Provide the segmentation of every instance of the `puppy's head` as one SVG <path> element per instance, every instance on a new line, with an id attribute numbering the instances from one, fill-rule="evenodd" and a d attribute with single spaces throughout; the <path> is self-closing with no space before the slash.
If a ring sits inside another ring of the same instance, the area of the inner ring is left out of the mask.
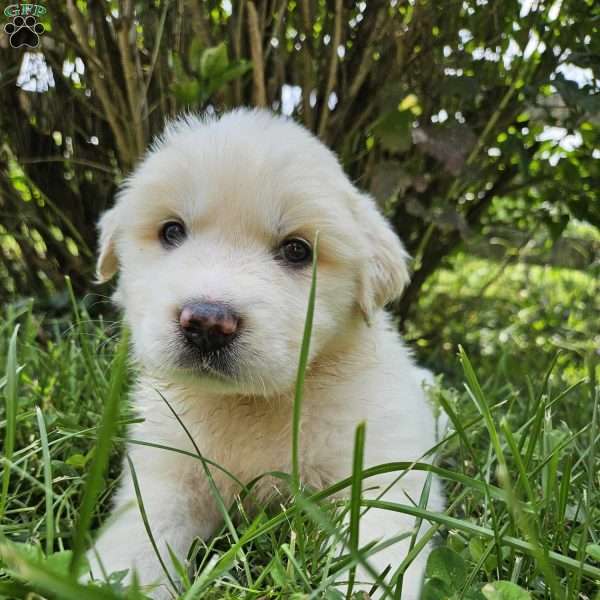
<path id="1" fill-rule="evenodd" d="M 293 388 L 308 300 L 314 239 L 319 231 L 317 296 L 310 359 L 314 359 L 360 319 L 369 318 L 387 302 L 399 296 L 408 279 L 405 250 L 369 197 L 359 193 L 347 179 L 333 154 L 303 128 L 286 119 L 262 112 L 240 110 L 210 121 L 187 119 L 171 125 L 123 188 L 114 207 L 101 217 L 98 280 L 105 281 L 120 271 L 118 297 L 132 331 L 136 358 L 146 367 L 171 378 L 186 378 L 214 390 L 270 395 Z"/>

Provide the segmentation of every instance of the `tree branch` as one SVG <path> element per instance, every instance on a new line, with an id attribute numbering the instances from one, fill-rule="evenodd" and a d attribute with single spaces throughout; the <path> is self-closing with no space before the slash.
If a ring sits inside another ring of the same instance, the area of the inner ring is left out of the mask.
<path id="1" fill-rule="evenodd" d="M 318 136 L 323 138 L 326 130 L 329 113 L 329 98 L 335 87 L 337 77 L 338 55 L 338 48 L 341 42 L 341 27 L 343 15 L 343 0 L 336 0 L 334 29 L 331 50 L 331 56 L 328 77 L 323 100 L 318 131 Z"/>
<path id="2" fill-rule="evenodd" d="M 124 73 L 128 103 L 134 135 L 134 159 L 138 157 L 143 151 L 145 144 L 145 138 L 141 118 L 142 114 L 141 109 L 142 104 L 138 78 L 135 67 L 135 62 L 132 56 L 132 50 L 130 42 L 130 36 L 132 29 L 135 25 L 131 11 L 131 5 L 127 3 L 128 11 L 123 14 L 117 29 L 117 39 L 123 72 Z"/>
<path id="3" fill-rule="evenodd" d="M 67 0 L 67 11 L 77 39 L 80 46 L 85 49 L 85 54 L 92 57 L 88 65 L 91 75 L 94 88 L 103 107 L 107 119 L 114 137 L 122 163 L 127 168 L 131 166 L 133 162 L 133 158 L 128 141 L 123 132 L 124 128 L 121 126 L 119 117 L 115 110 L 113 100 L 106 87 L 104 78 L 97 68 L 98 64 L 103 64 L 94 53 L 90 49 L 85 28 L 85 24 L 82 16 L 73 0 Z M 116 85 L 111 92 L 116 96 L 118 87 L 117 89 Z"/>
<path id="4" fill-rule="evenodd" d="M 258 16 L 254 2 L 249 0 L 247 4 L 248 22 L 248 30 L 250 41 L 251 56 L 253 64 L 253 93 L 254 105 L 262 107 L 267 107 L 267 102 L 264 74 L 264 66 L 262 44 L 262 35 L 259 26 Z"/>

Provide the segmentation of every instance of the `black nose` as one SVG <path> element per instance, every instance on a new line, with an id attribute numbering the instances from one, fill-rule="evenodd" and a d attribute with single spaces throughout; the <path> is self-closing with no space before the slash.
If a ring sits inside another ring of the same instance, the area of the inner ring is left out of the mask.
<path id="1" fill-rule="evenodd" d="M 203 352 L 208 353 L 225 347 L 234 339 L 239 327 L 239 318 L 232 309 L 223 303 L 211 302 L 189 302 L 182 307 L 179 318 L 180 327 L 187 340 Z"/>

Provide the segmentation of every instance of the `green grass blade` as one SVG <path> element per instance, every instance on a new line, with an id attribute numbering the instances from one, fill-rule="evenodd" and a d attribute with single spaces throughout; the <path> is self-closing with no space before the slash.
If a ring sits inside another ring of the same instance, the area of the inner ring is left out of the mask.
<path id="1" fill-rule="evenodd" d="M 480 572 L 489 556 L 490 556 L 496 546 L 496 538 L 505 535 L 507 528 L 508 530 L 509 523 L 505 523 L 501 528 L 500 535 L 491 540 L 484 549 L 478 561 L 473 567 L 465 580 L 457 600 L 462 600 L 469 591 L 476 577 Z"/>
<path id="2" fill-rule="evenodd" d="M 366 426 L 364 422 L 358 425 L 355 434 L 351 491 L 350 504 L 350 521 L 349 546 L 353 552 L 358 552 L 359 544 L 360 510 L 361 510 L 363 466 L 364 462 L 365 432 Z M 355 581 L 356 569 L 353 565 L 349 572 L 349 580 L 347 594 L 347 599 L 350 599 Z"/>
<path id="3" fill-rule="evenodd" d="M 437 399 L 441 407 L 447 415 L 455 430 L 456 434 L 460 439 L 473 461 L 474 464 L 481 473 L 481 471 L 478 456 L 471 444 L 468 436 L 466 433 L 466 427 L 464 427 L 461 420 L 454 410 L 449 401 L 445 398 L 444 394 L 440 394 Z M 476 420 L 472 421 L 470 425 L 478 424 L 483 417 L 479 416 Z M 483 475 L 481 480 L 484 480 Z"/>
<path id="4" fill-rule="evenodd" d="M 33 476 L 26 470 L 22 468 L 16 463 L 11 461 L 7 459 L 4 459 L 5 464 L 12 470 L 22 479 L 27 480 L 31 484 L 32 488 L 37 488 L 42 492 L 46 492 L 46 486 Z"/>
<path id="5" fill-rule="evenodd" d="M 90 343 L 90 339 L 86 331 L 84 331 L 84 321 L 82 321 L 70 278 L 67 274 L 65 281 L 75 321 L 76 331 L 85 365 L 93 383 L 97 387 L 99 379 L 105 383 L 104 373 L 98 369 L 97 362 L 94 358 L 94 351 Z"/>
<path id="6" fill-rule="evenodd" d="M 517 500 L 518 487 L 507 490 L 512 500 L 507 503 L 519 527 L 529 540 L 534 550 L 534 556 L 538 562 L 538 566 L 544 575 L 545 581 L 552 591 L 555 598 L 562 598 L 559 583 L 547 559 L 547 550 L 543 543 L 543 538 L 540 537 L 530 514 L 524 514 L 522 506 Z M 527 498 L 535 513 L 539 514 L 537 507 L 537 499 L 530 482 L 530 478 L 526 471 L 518 445 L 509 427 L 507 419 L 503 418 L 500 423 L 500 427 L 511 451 L 518 475 L 517 482 L 522 482 Z"/>
<path id="7" fill-rule="evenodd" d="M 592 503 L 595 496 L 596 486 L 596 481 L 598 476 L 597 463 L 597 440 L 598 416 L 598 405 L 600 398 L 600 391 L 596 385 L 595 368 L 595 361 L 590 358 L 588 363 L 589 375 L 589 383 L 590 399 L 593 407 L 588 452 L 588 459 L 585 465 L 585 469 L 587 476 L 587 484 L 584 496 L 585 508 L 585 520 L 583 529 L 579 541 L 577 553 L 577 557 L 580 561 L 581 569 L 576 575 L 575 580 L 575 590 L 579 589 L 584 565 L 585 549 L 590 535 L 594 536 L 596 529 L 593 524 L 594 517 Z"/>
<path id="8" fill-rule="evenodd" d="M 311 586 L 309 581 L 307 578 L 305 573 L 288 544 L 281 544 L 281 551 L 285 554 L 288 559 L 289 563 L 293 568 L 295 572 L 299 577 L 302 582 L 304 587 L 306 591 L 311 592 Z"/>
<path id="9" fill-rule="evenodd" d="M 510 490 L 512 486 L 509 472 L 500 440 L 494 421 L 489 404 L 485 396 L 469 359 L 463 347 L 459 344 L 459 356 L 460 360 L 466 380 L 465 389 L 475 404 L 483 418 L 499 467 L 499 471 L 498 476 L 504 487 Z M 497 536 L 497 550 L 498 562 L 501 563 L 502 558 L 500 548 L 499 537 L 500 527 L 499 518 L 492 502 L 489 507 L 493 525 L 493 529 Z M 482 481 L 487 480 L 480 470 Z"/>
<path id="10" fill-rule="evenodd" d="M 450 529 L 454 529 L 488 539 L 494 539 L 500 532 L 470 522 L 443 514 L 430 512 L 417 507 L 382 501 L 363 500 L 362 504 L 365 506 L 398 512 L 416 517 L 420 517 L 430 522 L 438 522 Z M 600 568 L 579 561 L 570 557 L 552 551 L 546 556 L 550 562 L 570 572 L 575 572 L 581 568 L 583 574 L 593 579 L 600 579 Z M 521 552 L 529 556 L 535 557 L 538 549 L 535 545 L 514 536 L 502 536 L 500 539 L 502 544 Z"/>
<path id="11" fill-rule="evenodd" d="M 545 393 L 548 387 L 551 375 L 556 365 L 560 353 L 556 353 L 546 371 L 541 389 L 535 401 L 534 413 L 533 418 L 527 425 L 527 429 L 532 428 L 528 437 L 524 435 L 522 437 L 523 442 L 528 439 L 527 450 L 526 448 L 524 463 L 526 470 L 529 470 L 536 446 L 540 438 L 545 412 L 549 405 Z"/>
<path id="12" fill-rule="evenodd" d="M 251 524 L 242 537 L 236 542 L 216 561 L 211 561 L 203 571 L 195 580 L 190 588 L 185 594 L 181 600 L 201 599 L 205 590 L 212 581 L 214 581 L 233 567 L 236 558 L 243 549 L 244 545 L 262 534 L 255 524 Z"/>
<path id="13" fill-rule="evenodd" d="M 423 509 L 426 509 L 429 501 L 431 486 L 433 479 L 433 475 L 430 471 L 427 476 L 420 495 L 418 506 Z M 393 574 L 391 581 L 396 582 L 396 586 L 394 590 L 395 595 L 394 598 L 400 600 L 403 584 L 403 570 L 402 572 L 399 566 Z M 414 549 L 422 523 L 422 519 L 418 518 L 415 521 L 408 550 L 407 555 Z"/>
<path id="14" fill-rule="evenodd" d="M 459 355 L 467 383 L 467 390 L 484 418 L 484 422 L 488 431 L 499 465 L 506 471 L 506 476 L 508 476 L 508 470 L 504 454 L 490 408 L 470 361 L 462 346 L 459 345 Z"/>
<path id="15" fill-rule="evenodd" d="M 4 516 L 7 504 L 11 472 L 7 461 L 11 461 L 14 451 L 16 432 L 16 419 L 18 407 L 18 400 L 17 396 L 18 386 L 17 351 L 17 338 L 20 325 L 16 325 L 10 339 L 6 365 L 5 405 L 6 421 L 6 426 L 5 439 L 3 449 L 3 461 L 4 465 L 2 483 L 2 491 L 0 497 L 0 521 Z"/>
<path id="16" fill-rule="evenodd" d="M 416 542 L 406 555 L 399 566 L 396 570 L 391 579 L 392 583 L 396 584 L 395 594 L 395 598 L 401 598 L 401 589 L 405 572 L 413 561 L 443 525 L 440 523 L 434 523 Z M 460 505 L 468 493 L 468 490 L 462 490 L 446 508 L 445 514 L 450 514 Z M 418 506 L 421 508 L 425 511 L 425 507 Z M 422 523 L 423 519 L 418 519 Z"/>
<path id="17" fill-rule="evenodd" d="M 5 386 L 7 382 L 8 378 L 5 374 L 4 376 L 0 377 L 0 390 L 2 390 Z M 17 375 L 22 371 L 24 367 L 20 365 L 17 369 L 16 373 Z M 0 421 L 0 428 L 5 426 L 5 421 Z"/>
<path id="18" fill-rule="evenodd" d="M 408 469 L 430 471 L 445 479 L 465 484 L 480 492 L 485 494 L 485 487 L 489 488 L 491 496 L 506 501 L 506 493 L 502 490 L 456 472 L 444 469 L 428 463 L 398 462 L 396 463 L 388 463 L 368 468 L 363 471 L 363 480 L 372 477 L 384 474 L 401 471 Z M 259 527 L 251 538 L 243 538 L 248 542 L 258 538 L 279 525 L 290 517 L 298 512 L 298 505 L 295 504 L 270 519 Z M 306 500 L 315 504 L 335 495 L 347 488 L 351 485 L 353 478 L 349 477 L 307 497 Z"/>
<path id="19" fill-rule="evenodd" d="M 305 376 L 308 361 L 314 314 L 316 295 L 318 250 L 318 239 L 319 235 L 317 231 L 314 243 L 313 254 L 312 277 L 303 337 L 300 354 L 295 389 L 292 424 L 292 462 L 291 485 L 293 494 L 299 493 L 300 489 L 300 473 L 299 454 L 300 426 L 303 396 Z"/>
<path id="20" fill-rule="evenodd" d="M 154 552 L 162 568 L 164 573 L 175 592 L 177 594 L 178 590 L 174 580 L 162 557 L 152 531 L 145 508 L 139 485 L 139 483 L 134 465 L 129 455 L 126 456 L 131 474 L 139 510 L 145 529 Z"/>
<path id="21" fill-rule="evenodd" d="M 111 367 L 111 375 L 109 391 L 100 426 L 95 450 L 85 484 L 79 514 L 79 518 L 73 536 L 73 554 L 70 566 L 71 574 L 77 573 L 79 565 L 84 553 L 97 500 L 100 494 L 103 483 L 103 477 L 107 467 L 114 437 L 118 428 L 120 405 L 127 374 L 127 358 L 129 335 L 125 329 Z"/>
<path id="22" fill-rule="evenodd" d="M 535 507 L 536 501 L 536 497 L 531 486 L 519 449 L 518 445 L 511 431 L 507 421 L 504 417 L 500 422 L 500 427 L 506 440 L 516 466 L 518 477 L 515 485 L 514 492 L 519 493 L 519 483 L 522 484 L 525 490 L 528 501 L 532 503 Z"/>
<path id="23" fill-rule="evenodd" d="M 319 505 L 310 499 L 299 495 L 296 500 L 299 507 L 305 513 L 321 528 L 331 536 L 338 543 L 343 542 L 339 530 L 331 521 Z M 381 574 L 376 571 L 367 560 L 366 557 L 368 550 L 373 550 L 374 543 L 370 543 L 364 548 L 360 548 L 356 549 L 348 547 L 351 559 L 356 564 L 360 564 L 367 573 L 369 573 L 384 592 L 385 597 L 393 597 L 393 591 L 383 580 Z M 379 545 L 380 550 L 388 545 L 385 541 Z M 401 539 L 407 538 L 407 534 L 402 534 Z M 366 505 L 364 501 L 360 505 L 362 506 Z"/>
<path id="24" fill-rule="evenodd" d="M 40 408 L 36 406 L 36 416 L 39 430 L 43 456 L 43 467 L 46 509 L 45 513 L 46 527 L 46 554 L 50 556 L 54 547 L 54 518 L 53 499 L 52 476 L 51 460 L 45 423 L 43 414 Z"/>

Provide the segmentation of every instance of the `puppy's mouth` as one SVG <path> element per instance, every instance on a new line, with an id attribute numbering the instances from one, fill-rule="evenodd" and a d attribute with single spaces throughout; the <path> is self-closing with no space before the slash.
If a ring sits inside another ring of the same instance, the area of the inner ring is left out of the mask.
<path id="1" fill-rule="evenodd" d="M 177 369 L 203 378 L 216 379 L 222 381 L 230 381 L 236 377 L 236 354 L 234 344 L 225 349 L 220 349 L 209 351 L 201 351 L 187 340 L 184 338 L 179 340 L 178 347 L 176 365 Z"/>

